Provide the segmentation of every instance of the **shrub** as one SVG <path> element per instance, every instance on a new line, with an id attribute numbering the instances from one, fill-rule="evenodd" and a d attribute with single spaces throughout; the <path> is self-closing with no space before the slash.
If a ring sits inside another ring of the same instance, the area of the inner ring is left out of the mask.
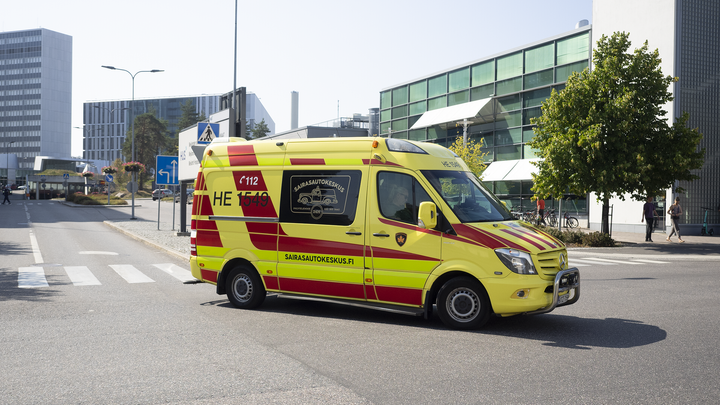
<path id="1" fill-rule="evenodd" d="M 583 239 L 585 235 L 585 233 L 579 230 L 570 230 L 568 231 L 564 231 L 563 234 L 563 242 L 567 243 L 576 244 L 583 244 Z"/>
<path id="2" fill-rule="evenodd" d="M 594 247 L 615 247 L 615 241 L 607 234 L 599 232 L 594 232 L 583 235 L 582 241 L 583 245 Z"/>

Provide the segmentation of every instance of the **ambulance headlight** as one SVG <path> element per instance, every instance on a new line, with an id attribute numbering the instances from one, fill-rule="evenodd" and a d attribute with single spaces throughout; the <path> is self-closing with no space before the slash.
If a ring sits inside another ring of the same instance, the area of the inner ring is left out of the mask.
<path id="1" fill-rule="evenodd" d="M 535 268 L 530 254 L 515 249 L 501 248 L 494 251 L 502 263 L 510 270 L 518 274 L 538 274 Z"/>

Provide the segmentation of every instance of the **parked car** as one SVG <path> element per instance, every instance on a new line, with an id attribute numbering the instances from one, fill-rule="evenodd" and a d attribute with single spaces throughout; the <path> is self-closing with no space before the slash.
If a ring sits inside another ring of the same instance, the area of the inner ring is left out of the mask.
<path id="1" fill-rule="evenodd" d="M 174 194 L 171 190 L 167 189 L 157 189 L 152 191 L 152 197 L 153 201 L 156 201 L 159 197 L 160 199 L 171 196 Z"/>
<path id="2" fill-rule="evenodd" d="M 187 200 L 187 205 L 192 204 L 194 189 L 188 189 L 186 190 Z M 181 200 L 180 192 L 179 192 L 175 194 L 175 198 L 174 201 L 178 204 Z"/>

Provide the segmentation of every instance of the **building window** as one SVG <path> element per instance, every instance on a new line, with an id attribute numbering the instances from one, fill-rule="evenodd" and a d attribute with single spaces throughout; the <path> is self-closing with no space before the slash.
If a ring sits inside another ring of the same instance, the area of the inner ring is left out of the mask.
<path id="1" fill-rule="evenodd" d="M 555 82 L 565 82 L 573 72 L 580 72 L 585 69 L 588 65 L 588 60 L 577 62 L 564 66 L 560 66 L 556 68 L 556 75 Z"/>
<path id="2" fill-rule="evenodd" d="M 466 103 L 469 101 L 469 90 L 465 90 L 457 93 L 451 94 L 448 95 L 448 106 L 451 106 L 459 104 Z"/>
<path id="3" fill-rule="evenodd" d="M 391 101 L 392 93 L 389 91 L 384 91 L 386 92 L 381 92 L 381 102 L 380 104 L 382 109 L 390 108 L 391 106 Z"/>
<path id="4" fill-rule="evenodd" d="M 485 62 L 472 66 L 472 87 L 474 87 L 488 83 L 494 82 L 495 78 L 495 64 L 494 60 Z"/>
<path id="5" fill-rule="evenodd" d="M 524 88 L 528 89 L 549 85 L 553 83 L 553 69 L 546 70 L 525 75 L 524 80 Z"/>
<path id="6" fill-rule="evenodd" d="M 552 43 L 535 48 L 525 51 L 525 72 L 528 73 L 552 67 L 554 66 L 554 44 Z"/>
<path id="7" fill-rule="evenodd" d="M 578 61 L 583 59 L 587 60 L 590 56 L 589 51 L 589 37 L 590 33 L 587 32 L 577 36 L 557 41 L 557 65 L 563 65 L 572 62 Z"/>
<path id="8" fill-rule="evenodd" d="M 495 94 L 495 87 L 494 83 L 493 83 L 482 86 L 471 89 L 471 101 L 479 100 L 491 97 Z"/>
<path id="9" fill-rule="evenodd" d="M 447 80 L 446 75 L 442 75 L 428 80 L 428 97 L 434 97 L 443 94 L 447 94 Z"/>
<path id="10" fill-rule="evenodd" d="M 428 100 L 428 111 L 431 111 L 436 109 L 443 108 L 447 106 L 446 101 L 446 96 L 441 96 L 443 97 L 438 97 L 434 99 Z"/>
<path id="11" fill-rule="evenodd" d="M 502 80 L 513 77 L 522 75 L 523 71 L 523 66 L 522 51 L 514 54 L 505 56 L 497 59 L 497 81 Z"/>
<path id="12" fill-rule="evenodd" d="M 408 89 L 406 85 L 402 87 L 398 88 L 392 90 L 392 107 L 397 106 L 408 103 Z"/>
<path id="13" fill-rule="evenodd" d="M 502 95 L 515 92 L 518 92 L 522 90 L 522 77 L 517 77 L 517 78 L 500 81 L 496 83 L 496 95 Z"/>
<path id="14" fill-rule="evenodd" d="M 413 115 L 420 114 L 426 112 L 426 102 L 424 101 L 423 101 L 415 103 L 409 105 L 409 115 Z"/>
<path id="15" fill-rule="evenodd" d="M 452 72 L 449 73 L 449 92 L 455 92 L 461 90 L 466 89 L 470 87 L 470 67 Z"/>
<path id="16" fill-rule="evenodd" d="M 416 83 L 409 85 L 409 102 L 415 102 L 427 98 L 427 85 L 425 80 L 421 82 Z"/>

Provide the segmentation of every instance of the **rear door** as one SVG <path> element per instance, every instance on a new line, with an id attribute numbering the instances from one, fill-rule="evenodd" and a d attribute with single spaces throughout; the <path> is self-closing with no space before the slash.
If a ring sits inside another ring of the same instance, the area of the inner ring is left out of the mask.
<path id="1" fill-rule="evenodd" d="M 374 286 L 375 300 L 397 304 L 422 305 L 422 290 L 430 273 L 441 261 L 442 234 L 438 231 L 424 229 L 417 226 L 417 213 L 420 203 L 426 201 L 437 203 L 432 200 L 425 188 L 412 171 L 401 169 L 389 169 L 373 167 L 370 174 L 373 178 L 368 205 L 368 244 L 371 250 L 372 264 L 372 274 L 366 274 L 366 280 L 372 280 Z"/>

